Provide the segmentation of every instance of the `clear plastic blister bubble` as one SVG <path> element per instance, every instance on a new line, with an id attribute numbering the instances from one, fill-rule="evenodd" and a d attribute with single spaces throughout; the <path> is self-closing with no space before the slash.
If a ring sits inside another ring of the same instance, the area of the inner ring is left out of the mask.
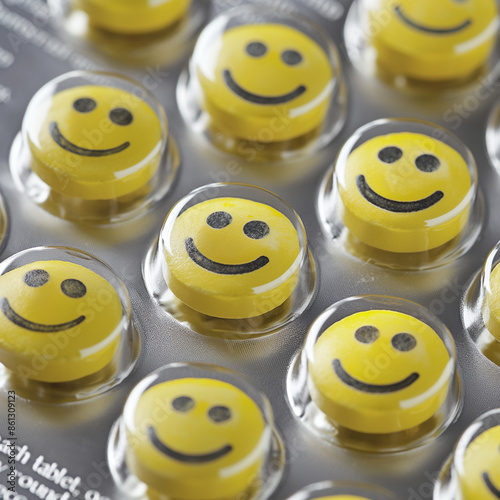
<path id="1" fill-rule="evenodd" d="M 230 339 L 243 339 L 272 333 L 293 321 L 306 309 L 314 296 L 316 280 L 315 264 L 308 247 L 305 230 L 298 215 L 290 205 L 276 195 L 264 189 L 244 184 L 221 184 L 204 186 L 192 192 L 176 204 L 167 216 L 159 236 L 148 252 L 143 268 L 143 274 L 148 291 L 161 307 L 181 323 L 202 334 Z"/>
<path id="2" fill-rule="evenodd" d="M 25 113 L 21 132 L 17 135 L 10 153 L 10 168 L 18 189 L 38 205 L 58 217 L 89 224 L 111 224 L 142 214 L 167 193 L 175 177 L 179 164 L 179 156 L 175 142 L 170 134 L 163 108 L 156 98 L 139 83 L 126 77 L 101 72 L 75 71 L 61 76 L 47 83 L 34 95 Z"/>
<path id="3" fill-rule="evenodd" d="M 327 174 L 321 186 L 318 203 L 319 220 L 326 235 L 343 248 L 356 257 L 383 267 L 404 270 L 424 270 L 448 264 L 467 252 L 475 242 L 482 229 L 484 217 L 484 202 L 478 189 L 476 164 L 471 152 L 457 137 L 437 125 L 419 120 L 403 119 L 382 119 L 364 125 L 353 134 L 339 152 L 335 164 Z"/>
<path id="4" fill-rule="evenodd" d="M 500 243 L 498 243 L 488 256 L 482 269 L 472 279 L 463 298 L 461 307 L 462 321 L 477 348 L 491 361 L 500 366 L 500 268 L 498 264 L 500 260 Z"/>
<path id="5" fill-rule="evenodd" d="M 348 54 L 352 62 L 362 73 L 374 76 L 400 89 L 436 92 L 453 89 L 461 89 L 487 76 L 498 59 L 499 51 L 497 42 L 499 24 L 498 6 L 496 0 L 471 0 L 467 2 L 452 1 L 438 2 L 427 0 L 416 2 L 409 0 L 356 0 L 351 6 L 344 29 L 344 37 Z"/>
<path id="6" fill-rule="evenodd" d="M 0 193 L 0 252 L 3 250 L 7 241 L 9 230 L 9 219 L 7 207 L 5 201 L 1 192 Z"/>
<path id="7" fill-rule="evenodd" d="M 82 251 L 66 247 L 37 247 L 19 252 L 0 263 L 0 347 L 1 387 L 13 390 L 21 397 L 46 403 L 61 403 L 81 401 L 99 395 L 117 385 L 132 371 L 140 351 L 140 337 L 132 319 L 130 301 L 126 287 L 112 269 L 92 255 Z"/>
<path id="8" fill-rule="evenodd" d="M 324 481 L 319 483 L 313 484 L 299 491 L 287 500 L 395 500 L 395 497 L 389 491 L 375 486 L 356 483 Z"/>
<path id="9" fill-rule="evenodd" d="M 452 455 L 445 464 L 435 485 L 433 500 L 497 500 L 500 496 L 500 409 L 495 409 L 483 415 L 473 422 L 460 438 Z"/>
<path id="10" fill-rule="evenodd" d="M 102 53 L 126 64 L 147 65 L 173 65 L 182 59 L 192 49 L 195 40 L 209 16 L 211 7 L 211 0 L 168 0 L 151 2 L 146 0 L 48 0 L 56 26 L 62 28 L 72 41 L 78 44 L 87 43 Z"/>
<path id="11" fill-rule="evenodd" d="M 323 439 L 339 446 L 377 453 L 407 450 L 430 442 L 443 432 L 457 416 L 461 406 L 461 388 L 457 369 L 455 344 L 449 331 L 431 312 L 414 302 L 391 297 L 373 295 L 348 298 L 336 303 L 320 315 L 311 325 L 302 349 L 291 363 L 287 379 L 288 400 L 293 412 L 310 430 Z"/>
<path id="12" fill-rule="evenodd" d="M 124 498 L 164 500 L 174 498 L 178 500 L 236 500 L 240 499 L 261 500 L 269 497 L 280 482 L 284 466 L 284 451 L 281 439 L 274 426 L 272 409 L 266 397 L 258 391 L 240 374 L 218 366 L 186 363 L 177 363 L 162 367 L 141 381 L 132 391 L 125 404 L 122 416 L 112 428 L 108 443 L 108 460 L 113 478 Z"/>
<path id="13" fill-rule="evenodd" d="M 204 135 L 217 148 L 236 155 L 246 156 L 250 150 L 255 161 L 277 162 L 316 151 L 330 142 L 344 124 L 347 104 L 346 89 L 337 49 L 323 30 L 299 14 L 286 14 L 263 5 L 253 6 L 248 5 L 224 12 L 205 28 L 199 38 L 188 68 L 181 76 L 177 89 L 178 104 L 185 120 L 196 133 Z"/>
<path id="14" fill-rule="evenodd" d="M 500 103 L 496 103 L 492 111 L 488 120 L 486 136 L 486 145 L 490 160 L 496 171 L 500 174 Z"/>

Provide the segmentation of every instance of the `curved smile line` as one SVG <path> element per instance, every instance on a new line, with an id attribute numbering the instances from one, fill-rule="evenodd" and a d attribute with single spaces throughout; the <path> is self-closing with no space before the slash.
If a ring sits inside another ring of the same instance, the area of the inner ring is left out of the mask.
<path id="1" fill-rule="evenodd" d="M 360 174 L 357 179 L 357 186 L 362 196 L 370 203 L 382 209 L 397 213 L 407 213 L 416 212 L 428 209 L 440 201 L 444 197 L 444 193 L 441 191 L 437 191 L 426 198 L 417 201 L 405 202 L 396 201 L 385 198 L 375 192 L 368 184 L 364 176 Z"/>
<path id="2" fill-rule="evenodd" d="M 395 6 L 394 10 L 398 16 L 403 22 L 412 27 L 420 31 L 432 34 L 439 35 L 443 35 L 456 33 L 461 31 L 467 28 L 472 22 L 469 18 L 460 25 L 450 28 L 433 28 L 419 24 L 412 20 L 407 17 L 403 12 L 400 6 Z"/>
<path id="3" fill-rule="evenodd" d="M 189 256 L 194 263 L 206 270 L 217 274 L 226 275 L 238 275 L 250 273 L 259 270 L 269 263 L 269 258 L 264 256 L 259 257 L 253 261 L 244 264 L 230 265 L 216 262 L 211 260 L 202 254 L 197 248 L 192 237 L 185 240 L 185 247 Z"/>
<path id="4" fill-rule="evenodd" d="M 50 133 L 53 139 L 60 147 L 69 152 L 77 155 L 91 157 L 102 157 L 120 153 L 126 149 L 131 145 L 128 141 L 114 148 L 101 150 L 81 148 L 74 144 L 66 138 L 64 136 L 60 131 L 56 122 L 51 122 L 49 127 L 50 129 Z"/>
<path id="5" fill-rule="evenodd" d="M 207 454 L 197 455 L 192 455 L 181 453 L 170 448 L 161 441 L 156 434 L 155 430 L 152 426 L 148 426 L 148 437 L 155 448 L 162 453 L 171 458 L 178 461 L 188 463 L 203 463 L 216 460 L 231 452 L 233 448 L 231 445 L 227 445 L 216 451 Z"/>
<path id="6" fill-rule="evenodd" d="M 486 473 L 483 473 L 483 479 L 486 485 L 490 491 L 493 495 L 500 499 L 500 491 L 492 482 L 490 478 L 488 473 L 484 472 Z"/>
<path id="7" fill-rule="evenodd" d="M 0 306 L 5 317 L 15 325 L 28 330 L 40 333 L 53 333 L 63 331 L 77 326 L 85 320 L 85 316 L 81 316 L 74 320 L 65 323 L 53 325 L 48 325 L 32 322 L 17 314 L 11 307 L 7 298 L 3 297 L 1 300 Z"/>
<path id="8" fill-rule="evenodd" d="M 364 392 L 375 394 L 385 394 L 400 391 L 410 386 L 419 379 L 419 373 L 413 373 L 403 380 L 394 384 L 381 385 L 367 384 L 356 379 L 347 373 L 344 369 L 340 360 L 336 358 L 333 362 L 333 367 L 336 374 L 341 381 L 347 385 L 357 390 Z"/>
<path id="9" fill-rule="evenodd" d="M 267 97 L 252 93 L 239 86 L 233 78 L 229 70 L 224 70 L 223 74 L 226 85 L 237 95 L 243 99 L 256 104 L 267 105 L 275 105 L 288 103 L 302 95 L 306 90 L 306 86 L 301 85 L 291 92 L 280 96 Z"/>

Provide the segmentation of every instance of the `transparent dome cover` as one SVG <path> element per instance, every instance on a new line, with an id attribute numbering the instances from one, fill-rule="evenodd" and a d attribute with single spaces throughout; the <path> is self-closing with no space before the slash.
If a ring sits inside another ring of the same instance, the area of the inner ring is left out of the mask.
<path id="1" fill-rule="evenodd" d="M 272 409 L 266 397 L 258 391 L 240 374 L 218 366 L 186 363 L 175 363 L 160 368 L 137 384 L 126 401 L 122 415 L 112 429 L 108 444 L 108 460 L 113 477 L 124 498 L 149 499 L 217 500 L 223 498 L 229 500 L 244 498 L 251 500 L 262 500 L 269 497 L 280 481 L 284 465 L 283 444 L 274 426 Z"/>
<path id="2" fill-rule="evenodd" d="M 377 453 L 407 450 L 428 443 L 444 431 L 456 417 L 460 409 L 460 382 L 456 364 L 456 353 L 454 341 L 448 329 L 431 312 L 413 302 L 393 297 L 370 295 L 344 299 L 326 310 L 311 325 L 302 348 L 291 364 L 287 379 L 288 400 L 293 412 L 310 430 L 323 439 L 339 446 Z"/>
<path id="3" fill-rule="evenodd" d="M 60 217 L 87 223 L 108 224 L 140 215 L 166 194 L 175 176 L 179 163 L 177 148 L 170 135 L 162 106 L 150 92 L 139 83 L 126 77 L 101 72 L 75 71 L 58 77 L 44 85 L 32 98 L 25 113 L 22 128 L 11 149 L 10 158 L 11 172 L 19 190 L 46 210 Z"/>
<path id="4" fill-rule="evenodd" d="M 162 308 L 182 323 L 200 333 L 228 338 L 242 339 L 272 333 L 297 318 L 310 304 L 315 292 L 315 265 L 308 248 L 305 230 L 299 217 L 290 205 L 276 195 L 263 189 L 248 184 L 211 184 L 197 189 L 178 202 L 169 213 L 158 238 L 149 251 L 143 267 L 143 275 L 149 292 Z"/>
<path id="5" fill-rule="evenodd" d="M 461 310 L 463 324 L 479 351 L 496 365 L 500 366 L 500 268 L 498 264 L 500 260 L 500 243 L 498 243 L 488 256 L 482 268 L 471 280 L 462 299 Z"/>
<path id="6" fill-rule="evenodd" d="M 500 409 L 495 409 L 479 417 L 465 431 L 458 442 L 452 455 L 445 464 L 440 474 L 434 490 L 434 500 L 494 500 L 500 497 Z"/>
<path id="7" fill-rule="evenodd" d="M 0 345 L 0 382 L 3 387 L 16 391 L 20 397 L 51 404 L 76 402 L 100 395 L 118 384 L 132 371 L 140 351 L 140 336 L 133 322 L 128 291 L 123 283 L 110 267 L 90 254 L 69 247 L 39 247 L 25 250 L 10 257 L 0 264 L 0 322 L 1 326 Z"/>
<path id="8" fill-rule="evenodd" d="M 262 5 L 254 6 L 249 5 L 229 10 L 216 18 L 201 32 L 187 71 L 181 76 L 178 86 L 178 101 L 183 116 L 195 131 L 205 135 L 216 147 L 247 158 L 249 147 L 253 152 L 253 160 L 277 161 L 316 150 L 330 142 L 343 126 L 346 107 L 346 92 L 338 54 L 334 44 L 320 28 L 301 15 L 291 14 Z"/>
<path id="9" fill-rule="evenodd" d="M 498 173 L 500 173 L 500 103 L 496 103 L 494 106 L 489 118 L 486 133 L 486 142 L 487 150 L 491 164 Z"/>
<path id="10" fill-rule="evenodd" d="M 463 86 L 486 75 L 498 60 L 498 52 L 495 48 L 500 24 L 497 1 L 493 0 L 469 0 L 465 2 L 448 0 L 441 2 L 426 0 L 415 2 L 411 0 L 355 0 L 350 9 L 344 31 L 347 51 L 355 66 L 361 71 L 378 77 L 398 87 L 431 91 L 441 91 Z"/>
<path id="11" fill-rule="evenodd" d="M 56 28 L 61 30 L 67 41 L 85 50 L 91 49 L 128 65 L 155 65 L 170 66 L 182 59 L 192 48 L 196 38 L 209 16 L 211 8 L 211 0 L 170 0 L 153 2 L 144 0 L 48 0 L 51 14 Z"/>
<path id="12" fill-rule="evenodd" d="M 476 240 L 482 228 L 484 216 L 484 205 L 477 186 L 477 168 L 471 152 L 458 138 L 445 129 L 431 123 L 418 120 L 392 118 L 374 121 L 358 129 L 341 148 L 334 165 L 324 178 L 318 200 L 318 211 L 321 224 L 327 236 L 355 256 L 381 266 L 407 270 L 418 270 L 436 267 L 449 263 L 468 251 Z"/>

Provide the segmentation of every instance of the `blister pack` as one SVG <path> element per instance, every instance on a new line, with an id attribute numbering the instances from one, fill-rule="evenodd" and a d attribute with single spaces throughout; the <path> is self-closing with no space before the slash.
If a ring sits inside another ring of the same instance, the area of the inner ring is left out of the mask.
<path id="1" fill-rule="evenodd" d="M 500 229 L 500 82 L 499 1 L 493 0 L 0 0 L 0 500 L 494 500 L 500 498 Z"/>

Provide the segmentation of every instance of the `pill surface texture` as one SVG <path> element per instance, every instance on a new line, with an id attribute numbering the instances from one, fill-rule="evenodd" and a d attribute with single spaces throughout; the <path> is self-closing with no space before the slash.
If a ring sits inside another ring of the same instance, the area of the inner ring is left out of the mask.
<path id="1" fill-rule="evenodd" d="M 31 169 L 55 191 L 64 195 L 89 200 L 113 200 L 132 193 L 144 187 L 156 173 L 159 167 L 163 144 L 162 135 L 162 125 L 158 116 L 148 103 L 130 92 L 117 88 L 94 85 L 84 85 L 61 91 L 46 99 L 37 111 L 42 118 L 37 121 L 31 116 L 24 118 L 33 121 L 27 124 L 29 145 L 33 158 Z"/>
<path id="2" fill-rule="evenodd" d="M 206 499 L 235 498 L 246 491 L 253 481 L 258 482 L 259 470 L 269 449 L 271 433 L 257 404 L 241 390 L 227 382 L 205 378 L 183 378 L 160 383 L 144 392 L 136 404 L 135 411 L 127 428 L 129 442 L 133 445 L 127 450 L 127 463 L 132 472 L 153 491 L 172 498 L 187 499 Z"/>
<path id="3" fill-rule="evenodd" d="M 279 211 L 265 204 L 242 198 L 216 198 L 198 204 L 186 210 L 172 222 L 171 233 L 165 242 L 166 272 L 167 284 L 177 298 L 198 312 L 221 318 L 248 318 L 262 315 L 278 307 L 290 297 L 297 283 L 300 264 L 300 245 L 297 231 L 289 219 Z"/>
<path id="4" fill-rule="evenodd" d="M 496 500 L 500 498 L 500 426 L 496 426 L 489 429 L 475 438 L 468 447 L 465 453 L 463 470 L 458 472 L 459 481 L 462 498 L 465 500 Z"/>
<path id="5" fill-rule="evenodd" d="M 309 389 L 313 400 L 322 412 L 339 426 L 360 432 L 378 434 L 392 433 L 416 427 L 431 418 L 445 401 L 450 381 L 452 363 L 446 347 L 436 332 L 423 322 L 409 315 L 389 310 L 374 310 L 356 313 L 341 320 L 329 327 L 316 342 L 313 360 L 309 361 Z"/>
<path id="6" fill-rule="evenodd" d="M 338 188 L 341 199 L 341 217 L 346 227 L 362 242 L 378 249 L 399 253 L 421 252 L 442 246 L 460 235 L 468 220 L 474 192 L 470 173 L 466 161 L 456 150 L 442 142 L 423 134 L 404 132 L 375 137 L 362 144 L 351 153 L 344 164 L 337 167 Z"/>
<path id="7" fill-rule="evenodd" d="M 297 29 L 281 24 L 262 24 L 238 26 L 229 29 L 208 47 L 201 47 L 195 53 L 195 57 L 202 49 L 204 53 L 197 61 L 197 73 L 202 91 L 202 104 L 217 126 L 227 134 L 238 138 L 273 143 L 297 138 L 313 132 L 321 126 L 325 118 L 333 91 L 335 75 L 327 53 L 316 41 Z"/>
<path id="8" fill-rule="evenodd" d="M 73 263 L 61 261 L 40 261 L 25 265 L 0 276 L 0 362 L 23 377 L 44 382 L 65 382 L 75 380 L 97 372 L 110 363 L 118 347 L 121 330 L 117 328 L 122 317 L 122 306 L 117 292 L 109 282 L 89 269 Z"/>
<path id="9" fill-rule="evenodd" d="M 469 0 L 465 1 L 445 0 L 438 2 L 431 0 L 422 0 L 418 2 L 411 0 L 400 0 L 396 2 L 389 0 L 377 0 L 368 9 L 368 15 L 371 23 L 378 22 L 372 42 L 377 51 L 377 61 L 384 68 L 392 73 L 430 82 L 462 79 L 472 76 L 476 70 L 485 64 L 493 49 L 498 30 L 498 6 L 494 0 Z"/>

